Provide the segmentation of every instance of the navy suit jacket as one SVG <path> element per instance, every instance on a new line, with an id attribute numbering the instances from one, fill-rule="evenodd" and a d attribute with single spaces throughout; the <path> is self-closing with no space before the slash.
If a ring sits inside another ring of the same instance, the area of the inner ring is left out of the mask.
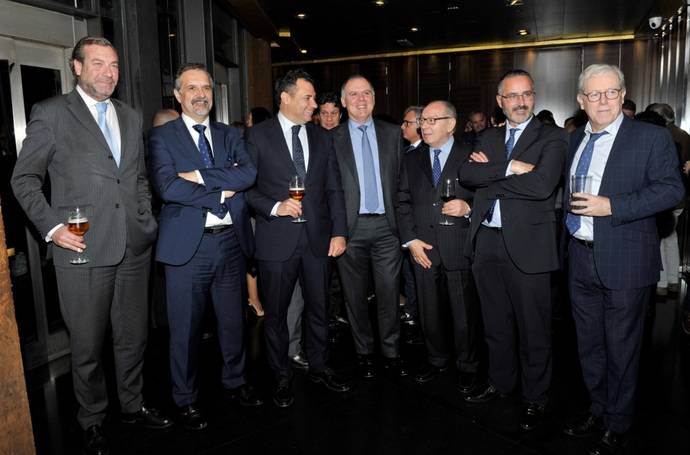
<path id="1" fill-rule="evenodd" d="M 244 191 L 254 183 L 256 170 L 250 159 L 239 130 L 221 123 L 210 122 L 215 167 L 206 169 L 199 151 L 181 117 L 180 118 L 153 129 L 150 139 L 150 175 L 153 186 L 164 202 L 160 213 L 156 260 L 171 265 L 181 265 L 189 261 L 197 250 L 202 237 L 207 213 L 220 205 L 222 191 L 229 190 L 238 192 L 226 201 L 243 253 L 248 257 L 253 254 L 254 244 L 245 199 Z M 187 172 L 199 169 L 205 185 L 190 182 L 177 176 L 178 172 Z"/>
<path id="2" fill-rule="evenodd" d="M 257 247 L 255 256 L 257 260 L 285 261 L 295 252 L 302 229 L 299 223 L 293 223 L 291 217 L 275 217 L 270 215 L 275 203 L 287 199 L 290 178 L 297 173 L 278 119 L 274 118 L 246 130 L 249 153 L 257 169 L 256 185 L 247 192 L 247 200 L 256 213 L 256 231 Z M 305 180 L 305 196 L 302 201 L 303 217 L 308 220 L 304 225 L 312 253 L 319 257 L 327 256 L 331 238 L 337 236 L 348 237 L 342 185 L 330 133 L 308 122 L 306 128 L 309 146 L 309 155 Z"/>
<path id="3" fill-rule="evenodd" d="M 605 287 L 612 289 L 640 288 L 658 282 L 661 262 L 655 214 L 675 206 L 685 195 L 675 146 L 668 130 L 648 123 L 631 120 L 625 117 L 615 139 L 603 173 L 599 194 L 610 199 L 612 216 L 594 217 L 594 258 L 598 274 Z M 574 156 L 585 135 L 583 126 L 572 133 L 565 175 L 569 175 Z M 568 207 L 569 183 L 570 178 L 566 178 L 566 187 L 564 193 L 564 207 Z"/>

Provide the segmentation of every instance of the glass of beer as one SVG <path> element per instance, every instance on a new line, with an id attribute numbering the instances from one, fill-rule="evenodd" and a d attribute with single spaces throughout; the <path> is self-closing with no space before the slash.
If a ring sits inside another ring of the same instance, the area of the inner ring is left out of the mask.
<path id="1" fill-rule="evenodd" d="M 585 199 L 578 197 L 573 197 L 573 193 L 584 193 L 591 194 L 592 175 L 572 175 L 570 185 L 570 205 L 571 209 L 579 209 L 583 207 L 576 204 L 572 204 Z"/>
<path id="2" fill-rule="evenodd" d="M 89 230 L 89 222 L 84 207 L 76 206 L 70 209 L 68 215 L 67 225 L 69 232 L 76 235 L 83 236 Z M 82 253 L 77 253 L 76 257 L 70 260 L 70 264 L 84 264 L 89 262 L 88 258 L 82 255 Z"/>
<path id="3" fill-rule="evenodd" d="M 444 203 L 455 199 L 456 195 L 456 184 L 455 179 L 444 179 L 441 183 L 440 194 L 440 198 Z M 451 226 L 455 223 L 447 216 L 442 214 L 439 224 L 445 226 Z"/>
<path id="4" fill-rule="evenodd" d="M 300 176 L 296 175 L 290 179 L 289 190 L 289 194 L 290 198 L 294 200 L 299 202 L 304 198 L 305 194 L 305 187 L 303 179 Z M 308 221 L 300 215 L 292 220 L 293 223 L 302 223 Z"/>

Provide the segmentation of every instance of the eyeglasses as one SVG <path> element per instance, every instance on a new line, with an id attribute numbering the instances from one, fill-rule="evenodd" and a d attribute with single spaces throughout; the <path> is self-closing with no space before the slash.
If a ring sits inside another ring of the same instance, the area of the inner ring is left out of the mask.
<path id="1" fill-rule="evenodd" d="M 428 124 L 432 126 L 438 121 L 453 118 L 449 116 L 444 116 L 442 117 L 432 117 L 426 118 L 424 117 L 420 118 L 419 123 L 421 125 Z"/>
<path id="2" fill-rule="evenodd" d="M 410 125 L 415 125 L 419 122 L 415 121 L 412 121 L 404 120 L 403 119 L 402 124 L 406 127 Z"/>
<path id="3" fill-rule="evenodd" d="M 532 99 L 535 95 L 536 91 L 526 91 L 520 94 L 516 93 L 510 93 L 506 95 L 503 95 L 499 94 L 503 99 L 507 99 L 511 102 L 515 102 L 519 98 L 528 99 Z"/>
<path id="4" fill-rule="evenodd" d="M 587 98 L 591 102 L 597 102 L 601 99 L 601 95 L 604 94 L 607 100 L 614 100 L 618 98 L 622 89 L 615 89 L 611 88 L 603 91 L 593 91 L 589 93 L 583 93 Z"/>
<path id="5" fill-rule="evenodd" d="M 338 111 L 333 112 L 323 111 L 319 111 L 319 115 L 321 116 L 328 117 L 336 117 L 340 115 L 340 112 Z"/>

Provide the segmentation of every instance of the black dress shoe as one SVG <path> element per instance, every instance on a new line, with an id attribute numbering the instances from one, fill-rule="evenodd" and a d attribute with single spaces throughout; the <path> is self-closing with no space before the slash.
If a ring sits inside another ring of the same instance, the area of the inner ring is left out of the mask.
<path id="1" fill-rule="evenodd" d="M 463 373 L 461 372 L 458 377 L 457 385 L 457 389 L 461 394 L 466 395 L 470 394 L 474 390 L 477 385 L 477 377 L 475 373 Z"/>
<path id="2" fill-rule="evenodd" d="M 376 367 L 374 358 L 373 354 L 361 354 L 357 356 L 358 360 L 358 368 L 360 376 L 367 379 L 374 378 L 376 375 Z"/>
<path id="3" fill-rule="evenodd" d="M 290 384 L 288 380 L 280 380 L 273 396 L 273 401 L 275 405 L 281 408 L 286 408 L 291 406 L 294 402 L 294 398 L 292 393 Z"/>
<path id="4" fill-rule="evenodd" d="M 544 406 L 532 403 L 528 403 L 523 411 L 520 425 L 523 430 L 530 431 L 534 429 L 544 421 L 545 411 Z"/>
<path id="5" fill-rule="evenodd" d="M 107 455 L 109 452 L 109 443 L 103 432 L 101 425 L 93 425 L 84 430 L 82 449 L 86 455 Z"/>
<path id="6" fill-rule="evenodd" d="M 425 363 L 416 374 L 414 380 L 419 383 L 425 383 L 429 382 L 438 377 L 438 375 L 447 370 L 447 367 L 436 367 L 427 363 Z"/>
<path id="7" fill-rule="evenodd" d="M 469 395 L 465 397 L 465 401 L 472 403 L 483 403 L 488 402 L 496 398 L 507 396 L 500 392 L 492 385 L 487 385 L 487 386 L 474 394 Z"/>
<path id="8" fill-rule="evenodd" d="M 142 406 L 140 410 L 134 413 L 122 413 L 122 423 L 130 424 L 149 429 L 163 429 L 171 427 L 173 425 L 173 421 L 154 408 Z"/>
<path id="9" fill-rule="evenodd" d="M 253 387 L 247 383 L 232 389 L 225 389 L 225 397 L 231 401 L 239 403 L 242 406 L 259 406 L 263 404 L 263 400 L 258 395 Z"/>
<path id="10" fill-rule="evenodd" d="M 584 417 L 580 418 L 568 425 L 563 429 L 563 433 L 570 437 L 579 438 L 590 436 L 604 429 L 602 419 L 591 414 L 589 414 Z"/>
<path id="11" fill-rule="evenodd" d="M 292 360 L 293 367 L 303 370 L 308 370 L 309 366 L 308 360 L 307 360 L 305 356 L 301 351 L 293 356 L 290 357 L 291 362 Z"/>
<path id="12" fill-rule="evenodd" d="M 345 392 L 351 389 L 348 382 L 337 374 L 330 368 L 324 368 L 326 369 L 316 372 L 310 372 L 308 375 L 309 380 L 315 383 L 321 383 L 330 390 L 337 392 Z"/>
<path id="13" fill-rule="evenodd" d="M 384 362 L 384 368 L 391 373 L 397 376 L 401 377 L 405 377 L 409 375 L 409 371 L 404 361 L 399 357 L 395 357 L 391 358 L 386 358 Z"/>
<path id="14" fill-rule="evenodd" d="M 614 455 L 621 454 L 625 447 L 626 439 L 626 435 L 622 433 L 618 433 L 607 429 L 601 439 L 588 451 L 588 455 Z"/>
<path id="15" fill-rule="evenodd" d="M 196 404 L 191 404 L 179 408 L 179 417 L 182 424 L 187 430 L 196 431 L 205 429 L 208 425 L 208 423 Z"/>

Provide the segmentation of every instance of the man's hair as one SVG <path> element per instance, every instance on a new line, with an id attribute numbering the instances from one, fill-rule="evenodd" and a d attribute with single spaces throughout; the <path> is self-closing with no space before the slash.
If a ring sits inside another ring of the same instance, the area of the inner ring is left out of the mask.
<path id="1" fill-rule="evenodd" d="M 403 114 L 403 118 L 410 112 L 414 112 L 417 122 L 419 122 L 424 106 L 418 105 L 413 105 L 406 108 Z"/>
<path id="2" fill-rule="evenodd" d="M 664 120 L 667 126 L 675 123 L 675 114 L 673 108 L 669 105 L 665 103 L 651 103 L 644 111 L 650 111 L 655 112 L 661 116 Z"/>
<path id="3" fill-rule="evenodd" d="M 475 115 L 482 115 L 486 120 L 486 114 L 485 116 L 484 112 L 476 110 L 472 110 L 474 111 L 470 111 L 468 115 L 468 119 L 470 119 Z"/>
<path id="4" fill-rule="evenodd" d="M 584 93 L 584 86 L 587 80 L 596 75 L 607 73 L 612 73 L 619 79 L 619 88 L 624 91 L 625 87 L 625 79 L 623 74 L 617 65 L 601 64 L 592 64 L 583 70 L 578 79 L 578 90 L 580 93 Z"/>
<path id="5" fill-rule="evenodd" d="M 365 77 L 359 74 L 354 74 L 347 78 L 344 82 L 341 87 L 341 98 L 345 98 L 345 88 L 348 83 L 353 80 L 358 79 L 362 79 L 366 81 L 369 85 L 373 96 L 374 94 L 375 96 L 375 91 L 373 86 L 369 80 Z"/>
<path id="6" fill-rule="evenodd" d="M 78 61 L 83 64 L 84 60 L 84 50 L 85 46 L 92 45 L 96 45 L 113 48 L 117 55 L 117 51 L 111 42 L 107 39 L 103 37 L 87 36 L 82 38 L 76 43 L 71 56 L 70 63 L 70 68 L 75 78 L 78 78 L 75 71 L 74 64 L 74 60 Z"/>
<path id="7" fill-rule="evenodd" d="M 212 77 L 206 68 L 206 66 L 200 63 L 186 63 L 179 67 L 176 73 L 174 83 L 174 87 L 178 92 L 181 88 L 181 78 L 184 73 L 188 71 L 195 70 L 205 71 L 209 78 L 210 83 L 213 88 L 214 85 Z"/>
<path id="8" fill-rule="evenodd" d="M 633 113 L 637 111 L 636 103 L 633 100 L 629 99 L 625 99 L 622 106 L 622 109 L 630 110 L 634 112 Z"/>
<path id="9" fill-rule="evenodd" d="M 500 79 L 498 83 L 497 92 L 499 95 L 503 95 L 503 89 L 504 81 L 509 78 L 513 77 L 522 76 L 528 77 L 533 88 L 534 86 L 534 81 L 530 73 L 524 70 L 520 69 L 512 69 L 505 73 Z"/>
<path id="10" fill-rule="evenodd" d="M 317 104 L 319 108 L 323 105 L 327 103 L 331 103 L 340 110 L 343 109 L 341 105 L 340 100 L 335 92 L 326 92 L 320 93 L 317 97 Z"/>
<path id="11" fill-rule="evenodd" d="M 286 74 L 276 81 L 275 86 L 275 101 L 278 106 L 280 106 L 281 100 L 281 93 L 285 92 L 291 95 L 293 94 L 298 80 L 303 79 L 315 86 L 315 82 L 311 75 L 301 68 L 289 70 Z"/>

